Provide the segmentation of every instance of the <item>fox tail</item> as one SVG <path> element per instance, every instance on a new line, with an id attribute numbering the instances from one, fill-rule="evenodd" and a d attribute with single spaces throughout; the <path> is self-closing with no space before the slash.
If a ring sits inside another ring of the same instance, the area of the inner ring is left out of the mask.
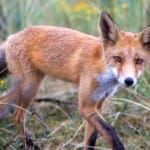
<path id="1" fill-rule="evenodd" d="M 0 78 L 5 77 L 7 75 L 8 75 L 9 72 L 7 66 L 5 54 L 5 42 L 4 42 L 0 44 Z"/>

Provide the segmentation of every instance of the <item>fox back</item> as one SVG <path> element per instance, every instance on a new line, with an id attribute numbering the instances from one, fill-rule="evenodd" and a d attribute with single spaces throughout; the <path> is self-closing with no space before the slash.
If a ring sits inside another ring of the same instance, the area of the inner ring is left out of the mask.
<path id="1" fill-rule="evenodd" d="M 6 57 L 8 65 L 10 72 L 12 69 L 18 70 L 19 68 L 13 65 L 17 64 L 9 61 L 17 60 L 19 64 L 26 63 L 26 65 L 29 65 L 36 70 L 40 71 L 41 73 L 50 75 L 60 79 L 75 82 L 77 83 L 79 80 L 80 72 L 84 66 L 82 62 L 90 63 L 92 55 L 97 52 L 103 54 L 103 48 L 100 42 L 99 38 L 81 33 L 77 31 L 70 29 L 60 27 L 38 26 L 33 26 L 26 29 L 20 32 L 9 37 L 7 44 L 6 53 L 7 53 Z"/>

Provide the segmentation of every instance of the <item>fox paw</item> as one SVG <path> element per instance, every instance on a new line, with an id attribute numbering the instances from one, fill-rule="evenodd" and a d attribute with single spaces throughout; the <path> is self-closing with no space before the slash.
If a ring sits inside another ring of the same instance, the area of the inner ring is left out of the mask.
<path id="1" fill-rule="evenodd" d="M 25 129 L 24 134 L 23 138 L 24 136 L 24 143 L 20 148 L 24 150 L 41 150 L 41 149 L 38 145 L 34 144 L 33 140 L 32 136 L 33 138 L 33 132 L 32 132 L 27 129 Z"/>

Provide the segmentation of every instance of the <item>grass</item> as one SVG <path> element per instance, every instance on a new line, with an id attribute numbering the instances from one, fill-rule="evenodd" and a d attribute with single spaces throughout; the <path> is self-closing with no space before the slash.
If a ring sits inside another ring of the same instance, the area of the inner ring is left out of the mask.
<path id="1" fill-rule="evenodd" d="M 42 24 L 62 26 L 70 27 L 83 32 L 94 35 L 99 36 L 98 23 L 99 13 L 104 10 L 110 12 L 117 23 L 122 29 L 134 32 L 141 31 L 144 26 L 145 18 L 143 8 L 143 1 L 137 0 L 94 0 L 78 0 L 76 1 L 70 0 L 12 0 L 14 1 L 7 0 L 0 0 L 0 39 L 3 40 L 7 38 L 7 36 L 21 30 L 27 26 L 37 24 Z M 65 82 L 55 81 L 51 79 L 47 79 L 45 86 L 46 88 L 37 96 L 49 96 L 68 101 L 70 104 L 44 103 L 38 104 L 35 102 L 30 110 L 32 112 L 36 112 L 35 115 L 29 115 L 25 125 L 35 133 L 34 137 L 34 141 L 44 149 L 48 150 L 49 149 L 53 150 L 58 149 L 68 150 L 72 149 L 76 150 L 80 148 L 84 135 L 84 126 L 83 128 L 84 121 L 77 111 L 77 93 L 71 85 Z M 149 100 L 150 96 L 150 73 L 148 68 L 144 75 L 134 89 L 121 89 L 116 95 L 113 101 L 108 101 L 103 111 L 105 117 L 116 129 L 125 145 L 127 150 L 150 150 L 150 104 Z M 12 122 L 12 115 L 10 114 L 0 122 L 0 150 L 6 149 L 19 150 L 21 145 L 17 132 Z M 97 145 L 97 149 L 109 149 L 109 148 L 103 139 L 99 138 Z M 7 87 L 7 79 L 3 79 L 6 82 L 0 81 L 0 91 L 4 91 Z"/>

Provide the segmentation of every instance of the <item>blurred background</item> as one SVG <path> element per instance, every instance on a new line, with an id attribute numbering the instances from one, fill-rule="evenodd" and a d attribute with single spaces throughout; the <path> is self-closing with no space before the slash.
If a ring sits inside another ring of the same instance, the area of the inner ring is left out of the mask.
<path id="1" fill-rule="evenodd" d="M 17 32 L 31 25 L 41 25 L 39 24 L 58 26 L 63 26 L 75 29 L 92 35 L 99 36 L 99 16 L 102 11 L 106 11 L 110 13 L 120 28 L 127 31 L 136 32 L 140 32 L 145 27 L 150 24 L 150 0 L 75 0 L 0 0 L 0 42 L 6 40 L 9 35 Z M 42 84 L 39 92 L 36 98 L 52 98 L 44 101 L 47 102 L 39 101 L 35 101 L 27 117 L 25 125 L 34 132 L 33 141 L 43 149 L 48 150 L 73 150 L 80 149 L 84 135 L 84 121 L 77 111 L 77 89 L 75 85 L 48 77 L 46 77 Z M 125 145 L 127 150 L 150 150 L 150 73 L 150 69 L 148 69 L 135 87 L 131 89 L 120 89 L 119 91 L 112 100 L 107 101 L 103 110 L 103 114 L 110 124 L 115 127 Z M 0 123 L 0 150 L 8 149 L 9 150 L 19 150 L 21 145 L 17 132 L 12 123 L 12 115 L 10 112 Z M 9 87 L 9 76 L 0 80 L 0 91 L 3 92 Z M 104 150 L 110 150 L 108 146 L 101 136 L 97 142 L 97 149 Z"/>

